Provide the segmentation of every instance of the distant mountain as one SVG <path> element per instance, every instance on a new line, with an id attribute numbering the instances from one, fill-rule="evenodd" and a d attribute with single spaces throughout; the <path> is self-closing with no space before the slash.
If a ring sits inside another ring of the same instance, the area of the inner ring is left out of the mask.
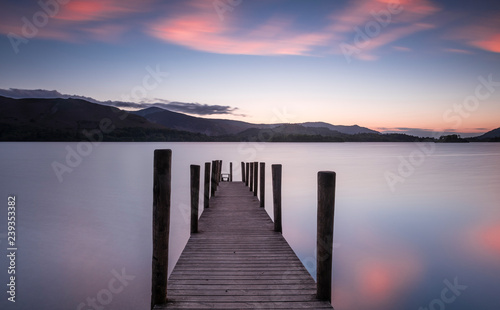
<path id="1" fill-rule="evenodd" d="M 500 128 L 496 128 L 498 129 L 495 129 L 485 133 L 484 134 L 477 137 L 473 138 L 474 140 L 489 141 L 500 141 Z"/>
<path id="2" fill-rule="evenodd" d="M 131 113 L 144 117 L 150 121 L 168 128 L 213 136 L 232 135 L 247 129 L 255 127 L 260 128 L 267 127 L 270 125 L 260 125 L 248 123 L 240 121 L 217 119 L 210 119 L 192 116 L 156 107 L 152 107 L 141 110 L 132 112 Z"/>
<path id="3" fill-rule="evenodd" d="M 14 99 L 0 96 L 0 141 L 79 141 L 93 139 L 100 139 L 100 133 L 104 141 L 160 141 L 175 140 L 182 141 L 203 140 L 208 138 L 200 135 L 178 132 L 153 123 L 138 115 L 132 114 L 117 108 L 93 103 L 79 99 L 68 99 L 56 98 L 52 99 L 42 98 Z M 91 139 L 85 135 L 90 132 L 96 133 Z"/>
<path id="4" fill-rule="evenodd" d="M 341 133 L 348 134 L 354 134 L 367 133 L 378 134 L 379 132 L 363 127 L 361 127 L 357 125 L 348 126 L 338 125 L 333 125 L 328 123 L 322 122 L 307 122 L 299 124 L 305 127 L 324 127 L 334 131 L 337 131 Z"/>
<path id="5" fill-rule="evenodd" d="M 310 122 L 299 124 L 255 124 L 230 120 L 201 118 L 170 111 L 155 106 L 134 112 L 123 111 L 118 108 L 73 98 L 38 98 L 14 99 L 0 96 L 0 141 L 88 141 L 94 139 L 105 141 L 227 141 L 296 142 L 399 142 L 436 141 L 431 139 L 425 139 L 403 134 L 384 134 L 359 126 L 338 126 L 322 122 Z M 498 137 L 500 128 L 482 136 L 487 137 Z"/>
<path id="6" fill-rule="evenodd" d="M 249 129 L 269 129 L 287 124 L 255 124 L 239 121 L 220 119 L 210 119 L 190 116 L 156 107 L 151 107 L 145 109 L 133 112 L 132 113 L 142 116 L 155 123 L 160 124 L 168 128 L 192 132 L 205 134 L 209 136 L 218 136 L 235 135 Z M 323 122 L 308 122 L 304 123 L 293 124 L 302 126 L 301 131 L 308 132 L 303 128 L 322 128 L 346 134 L 373 133 L 379 133 L 376 131 L 355 125 L 353 126 L 346 126 L 334 125 Z M 323 134 L 330 135 L 330 132 L 323 130 Z M 306 135 L 316 131 L 312 129 Z"/>
<path id="7" fill-rule="evenodd" d="M 239 141 L 275 142 L 408 142 L 429 141 L 426 139 L 404 134 L 383 134 L 376 132 L 362 132 L 354 134 L 348 134 L 344 133 L 324 127 L 307 127 L 300 124 L 281 124 L 276 127 L 263 129 L 253 128 L 244 131 L 236 135 Z"/>
<path id="8" fill-rule="evenodd" d="M 0 97 L 0 122 L 4 124 L 10 124 L 20 126 L 63 129 L 66 128 L 89 128 L 97 126 L 101 120 L 107 118 L 118 128 L 130 127 L 153 128 L 163 128 L 157 124 L 153 124 L 142 117 L 128 113 L 117 108 L 93 103 L 79 99 L 47 99 L 43 98 L 39 99 L 13 99 L 4 97 Z"/>

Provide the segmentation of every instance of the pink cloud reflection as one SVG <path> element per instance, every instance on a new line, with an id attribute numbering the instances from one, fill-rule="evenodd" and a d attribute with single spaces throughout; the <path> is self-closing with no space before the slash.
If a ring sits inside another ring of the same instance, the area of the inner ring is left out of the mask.
<path id="1" fill-rule="evenodd" d="M 338 254 L 336 263 L 343 266 L 343 278 L 334 283 L 333 294 L 333 304 L 335 308 L 366 309 L 384 309 L 404 294 L 420 281 L 424 268 L 422 260 L 412 248 L 388 236 L 383 236 L 383 240 L 375 234 L 367 230 L 362 230 L 356 237 L 356 244 L 362 244 L 356 249 L 349 249 L 350 253 Z"/>
<path id="2" fill-rule="evenodd" d="M 500 222 L 488 222 L 486 223 L 482 223 L 466 232 L 465 240 L 467 241 L 463 249 L 466 253 L 482 260 L 497 262 L 500 255 Z"/>

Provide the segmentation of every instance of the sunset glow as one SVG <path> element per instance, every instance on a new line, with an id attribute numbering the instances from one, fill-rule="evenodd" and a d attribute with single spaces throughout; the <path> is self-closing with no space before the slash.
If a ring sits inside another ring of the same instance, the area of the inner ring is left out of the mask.
<path id="1" fill-rule="evenodd" d="M 37 3 L 25 1 L 7 1 L 2 4 L 0 32 L 4 37 L 1 50 L 3 75 L 0 79 L 0 88 L 57 90 L 62 93 L 91 97 L 100 100 L 124 100 L 144 78 L 145 68 L 159 66 L 170 74 L 168 80 L 142 94 L 134 102 L 152 102 L 160 100 L 231 106 L 236 111 L 232 115 L 214 116 L 259 123 L 273 118 L 273 109 L 286 109 L 296 116 L 295 122 L 322 121 L 340 125 L 358 125 L 384 132 L 405 132 L 418 135 L 445 132 L 453 132 L 469 136 L 498 128 L 500 67 L 500 9 L 497 4 L 469 6 L 465 3 L 424 0 L 356 0 L 301 2 L 256 1 L 224 2 L 218 6 L 209 0 L 165 1 L 74 0 L 56 7 L 42 7 Z M 469 100 L 487 77 L 492 75 L 488 93 L 472 105 Z"/>

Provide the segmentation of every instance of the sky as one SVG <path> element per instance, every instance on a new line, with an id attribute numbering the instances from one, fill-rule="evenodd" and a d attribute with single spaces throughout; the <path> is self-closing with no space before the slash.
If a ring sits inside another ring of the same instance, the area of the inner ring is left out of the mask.
<path id="1" fill-rule="evenodd" d="M 3 0 L 0 5 L 0 93 L 21 97 L 34 89 L 40 93 L 84 96 L 100 101 L 135 103 L 134 109 L 156 103 L 171 105 L 173 109 L 205 117 L 233 119 L 256 123 L 297 123 L 309 121 L 322 121 L 337 125 L 359 125 L 383 132 L 403 132 L 423 136 L 436 136 L 445 131 L 471 136 L 500 127 L 500 2 L 496 0 L 446 0 L 442 1 L 422 0 L 193 0 L 171 1 L 149 0 L 66 0 L 17 1 Z"/>

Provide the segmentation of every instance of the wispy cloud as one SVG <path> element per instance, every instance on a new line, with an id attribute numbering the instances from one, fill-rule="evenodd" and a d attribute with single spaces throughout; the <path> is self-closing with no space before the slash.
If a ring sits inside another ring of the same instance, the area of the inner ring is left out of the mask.
<path id="1" fill-rule="evenodd" d="M 173 102 L 163 99 L 157 99 L 145 101 L 139 103 L 135 102 L 111 101 L 99 101 L 89 97 L 74 95 L 63 94 L 56 90 L 33 89 L 21 89 L 11 88 L 9 89 L 0 89 L 0 96 L 18 99 L 23 98 L 61 98 L 65 99 L 72 98 L 85 100 L 94 103 L 128 109 L 143 109 L 153 107 L 161 108 L 177 112 L 195 115 L 200 115 L 204 116 L 211 115 L 229 115 L 246 116 L 241 114 L 236 114 L 239 108 L 228 106 L 193 103 Z"/>
<path id="2" fill-rule="evenodd" d="M 102 102 L 104 104 L 110 105 L 121 108 L 127 108 L 142 109 L 152 107 L 162 108 L 171 111 L 196 115 L 235 115 L 244 116 L 240 114 L 235 114 L 238 108 L 228 106 L 214 105 L 195 103 L 172 102 L 165 100 L 156 98 L 154 102 L 143 102 L 139 103 L 110 101 Z"/>
<path id="3" fill-rule="evenodd" d="M 123 16 L 131 13 L 135 13 L 143 10 L 145 2 L 144 1 L 124 0 L 73 0 L 62 7 L 61 12 L 53 17 L 57 19 L 75 22 L 89 21 L 106 20 Z"/>
<path id="4" fill-rule="evenodd" d="M 282 55 L 323 56 L 333 54 L 342 55 L 341 43 L 352 44 L 355 37 L 360 31 L 366 32 L 366 28 L 378 23 L 379 30 L 353 57 L 364 60 L 377 60 L 386 46 L 393 51 L 412 51 L 401 47 L 399 41 L 424 31 L 437 28 L 448 22 L 437 1 L 425 0 L 348 0 L 342 8 L 326 10 L 314 20 L 314 27 L 304 27 L 304 18 L 296 13 L 284 13 L 266 14 L 267 18 L 256 18 L 256 11 L 244 3 L 225 17 L 224 22 L 220 20 L 211 0 L 193 0 L 162 2 L 155 0 L 73 0 L 61 6 L 45 27 L 38 28 L 36 38 L 57 40 L 69 42 L 79 42 L 91 40 L 110 42 L 121 40 L 130 31 L 137 30 L 157 39 L 194 50 L 222 54 L 251 55 Z M 500 53 L 500 15 L 492 12 L 490 17 L 479 19 L 465 16 L 463 26 L 450 29 L 444 37 L 478 49 Z M 30 18 L 41 8 L 36 5 L 24 8 L 21 4 L 8 1 L 0 13 L 0 34 L 14 33 L 20 35 L 23 24 L 22 17 Z M 468 53 L 466 49 L 451 47 L 440 51 L 456 53 Z M 399 7 L 398 13 L 391 13 L 389 7 Z"/>
<path id="5" fill-rule="evenodd" d="M 7 89 L 0 89 L 0 96 L 18 99 L 21 98 L 67 98 L 71 96 L 67 95 L 64 95 L 56 90 L 32 89 L 22 89 L 11 88 Z"/>
<path id="6" fill-rule="evenodd" d="M 429 18 L 440 11 L 440 7 L 427 0 L 354 0 L 349 2 L 348 6 L 343 10 L 333 13 L 330 18 L 333 21 L 329 28 L 333 35 L 335 42 L 332 46 L 335 53 L 342 53 L 341 45 L 346 44 L 353 45 L 360 51 L 352 56 L 364 60 L 373 60 L 378 59 L 376 51 L 401 39 L 422 31 L 434 28 L 434 24 Z M 360 32 L 365 36 L 366 43 L 361 47 L 355 44 L 356 36 L 359 36 Z"/>
<path id="7" fill-rule="evenodd" d="M 396 15 L 390 16 L 390 24 L 379 36 L 371 39 L 363 54 L 357 56 L 362 59 L 374 59 L 373 52 L 382 47 L 417 32 L 432 28 L 432 24 L 421 21 L 439 11 L 438 7 L 428 0 L 358 0 L 350 1 L 344 9 L 339 11 L 328 13 L 324 16 L 324 26 L 312 31 L 302 31 L 295 16 L 275 16 L 249 30 L 247 25 L 243 26 L 237 19 L 229 19 L 224 22 L 219 21 L 213 11 L 212 3 L 208 1 L 192 0 L 184 3 L 189 9 L 176 9 L 184 13 L 165 17 L 149 25 L 148 33 L 159 39 L 195 50 L 224 54 L 269 55 L 318 55 L 320 49 L 327 47 L 331 52 L 340 54 L 339 43 L 347 42 L 355 36 L 357 27 L 364 27 L 370 21 L 377 21 L 374 14 L 384 11 L 391 5 L 401 4 L 402 12 Z"/>
<path id="8" fill-rule="evenodd" d="M 50 16 L 41 26 L 28 26 L 35 29 L 29 30 L 37 33 L 33 36 L 39 39 L 51 39 L 70 42 L 80 42 L 86 40 L 115 40 L 120 37 L 126 30 L 131 28 L 130 20 L 124 22 L 124 18 L 134 16 L 148 11 L 152 9 L 151 3 L 156 0 L 146 0 L 142 1 L 136 0 L 73 0 L 65 4 L 60 4 L 56 1 L 57 6 L 50 5 L 49 11 L 44 10 L 40 5 L 21 7 L 18 3 L 7 2 L 0 15 L 2 22 L 0 26 L 0 33 L 5 34 L 14 34 L 19 36 L 23 36 L 23 27 L 26 27 L 26 20 L 31 23 L 35 14 Z"/>
<path id="9" fill-rule="evenodd" d="M 208 52 L 224 54 L 269 55 L 305 55 L 310 53 L 314 46 L 322 45 L 329 35 L 322 33 L 310 33 L 297 31 L 293 26 L 293 19 L 277 16 L 271 18 L 262 24 L 256 25 L 255 28 L 247 29 L 236 22 L 231 23 L 228 19 L 225 23 L 219 20 L 210 1 L 203 1 L 195 0 L 183 4 L 191 8 L 184 13 L 165 17 L 150 24 L 148 33 L 154 37 L 175 44 L 187 47 L 191 49 Z"/>
<path id="10" fill-rule="evenodd" d="M 446 37 L 448 39 L 460 42 L 469 46 L 496 53 L 500 53 L 500 13 L 493 13 L 489 16 L 480 18 L 481 19 L 475 19 L 463 26 L 452 30 Z"/>

